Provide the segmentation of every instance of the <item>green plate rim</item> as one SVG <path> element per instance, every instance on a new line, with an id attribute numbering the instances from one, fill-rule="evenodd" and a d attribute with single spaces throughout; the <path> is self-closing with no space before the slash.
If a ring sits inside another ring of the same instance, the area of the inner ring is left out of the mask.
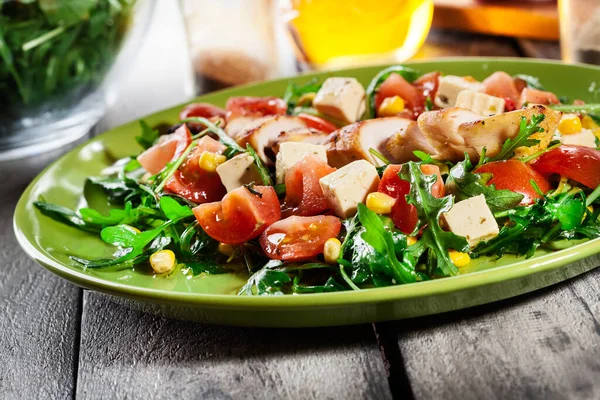
<path id="1" fill-rule="evenodd" d="M 67 154 L 77 152 L 92 142 L 101 141 L 103 136 L 124 126 L 164 111 L 178 108 L 195 100 L 191 99 L 184 103 L 146 115 L 102 133 L 71 150 L 42 170 L 23 192 L 16 206 L 13 221 L 13 228 L 18 242 L 28 256 L 52 272 L 74 283 L 87 288 L 115 295 L 135 298 L 152 302 L 161 302 L 195 306 L 237 308 L 249 307 L 257 309 L 312 307 L 393 302 L 455 292 L 467 289 L 479 288 L 539 273 L 556 270 L 568 264 L 600 253 L 600 237 L 566 249 L 532 259 L 520 261 L 512 264 L 466 274 L 413 284 L 340 292 L 275 296 L 240 296 L 234 295 L 170 292 L 157 289 L 144 288 L 108 281 L 73 269 L 49 258 L 27 239 L 19 227 L 18 221 L 24 213 L 32 190 L 49 169 L 60 163 Z M 490 62 L 525 62 L 532 64 L 570 65 L 600 72 L 600 67 L 584 64 L 566 64 L 551 60 L 527 59 L 515 57 L 450 57 L 426 60 L 416 60 L 401 64 L 425 64 L 463 62 L 475 62 L 483 64 Z M 250 90 L 267 82 L 280 82 L 298 78 L 296 76 L 235 87 L 235 90 Z M 364 69 L 364 67 L 330 71 L 337 73 L 349 72 Z M 207 94 L 212 95 L 224 94 L 233 89 L 225 89 Z M 298 75 L 311 76 L 314 72 Z"/>

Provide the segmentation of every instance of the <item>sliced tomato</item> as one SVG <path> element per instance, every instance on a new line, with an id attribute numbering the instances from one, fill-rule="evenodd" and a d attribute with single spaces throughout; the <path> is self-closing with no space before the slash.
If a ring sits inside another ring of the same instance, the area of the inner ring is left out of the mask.
<path id="1" fill-rule="evenodd" d="M 510 98 L 505 98 L 505 107 L 504 111 L 507 112 L 513 111 L 517 109 L 515 101 Z"/>
<path id="2" fill-rule="evenodd" d="M 321 131 L 326 133 L 330 133 L 338 129 L 338 127 L 332 123 L 322 118 L 312 115 L 304 113 L 299 113 L 297 116 L 304 121 L 307 127 Z"/>
<path id="3" fill-rule="evenodd" d="M 432 72 L 424 75 L 417 79 L 414 84 L 418 89 L 422 96 L 422 99 L 418 105 L 415 105 L 413 110 L 417 117 L 423 112 L 425 111 L 425 102 L 428 97 L 433 101 L 437 93 L 438 88 L 439 78 L 442 74 L 439 72 Z"/>
<path id="4" fill-rule="evenodd" d="M 184 107 L 181 111 L 179 115 L 180 120 L 193 117 L 201 117 L 205 118 L 218 117 L 225 118 L 226 112 L 221 108 L 208 103 L 191 103 Z"/>
<path id="5" fill-rule="evenodd" d="M 401 169 L 402 165 L 389 165 L 384 172 L 379 185 L 378 191 L 397 199 L 393 207 L 390 215 L 396 227 L 408 235 L 413 232 L 418 222 L 418 216 L 415 206 L 407 203 L 406 196 L 410 190 L 410 186 L 409 182 L 402 180 L 398 174 Z M 440 198 L 445 195 L 444 184 L 440 172 L 439 167 L 433 165 L 423 164 L 420 169 L 424 174 L 429 175 L 437 174 L 438 178 L 432 189 L 433 196 Z"/>
<path id="6" fill-rule="evenodd" d="M 560 104 L 558 97 L 553 93 L 539 90 L 531 88 L 525 88 L 521 93 L 519 100 L 517 104 L 518 108 L 522 108 L 525 104 L 543 104 L 541 105 Z"/>
<path id="7" fill-rule="evenodd" d="M 407 81 L 400 75 L 396 73 L 392 73 L 379 87 L 375 95 L 375 107 L 377 111 L 384 99 L 389 97 L 398 96 L 404 100 L 406 108 L 412 111 L 414 107 L 423 101 L 422 95 L 419 91 L 419 89 Z"/>
<path id="8" fill-rule="evenodd" d="M 243 186 L 228 193 L 221 201 L 203 204 L 193 209 L 196 219 L 204 231 L 212 238 L 226 244 L 241 244 L 259 236 L 267 227 L 280 219 L 280 204 L 274 189 L 269 186 L 253 186 L 253 192 Z"/>
<path id="9" fill-rule="evenodd" d="M 506 189 L 524 195 L 524 197 L 520 204 L 525 205 L 532 204 L 537 199 L 542 197 L 533 187 L 530 182 L 532 180 L 536 183 L 540 190 L 544 193 L 548 192 L 551 188 L 549 181 L 528 165 L 518 160 L 507 160 L 488 163 L 476 169 L 474 172 L 479 173 L 488 173 L 492 174 L 492 178 L 486 183 L 490 185 L 494 184 L 497 189 Z"/>
<path id="10" fill-rule="evenodd" d="M 180 157 L 185 150 L 191 143 L 192 140 L 191 133 L 186 125 L 182 125 L 170 134 L 161 136 L 156 144 L 139 155 L 137 159 L 145 170 L 154 175 L 158 173 L 170 162 Z"/>
<path id="11" fill-rule="evenodd" d="M 534 169 L 544 176 L 549 177 L 554 174 L 566 177 L 582 184 L 589 188 L 594 189 L 600 185 L 600 151 L 592 148 L 581 146 L 569 146 L 563 145 L 542 155 L 534 161 L 531 165 Z"/>
<path id="12" fill-rule="evenodd" d="M 484 91 L 486 94 L 506 99 L 507 98 L 516 103 L 518 102 L 520 94 L 514 79 L 508 74 L 502 71 L 495 72 L 483 81 L 484 87 Z"/>
<path id="13" fill-rule="evenodd" d="M 229 98 L 226 104 L 226 118 L 229 120 L 242 116 L 255 117 L 259 117 L 273 115 L 285 115 L 287 112 L 287 104 L 283 99 L 271 96 L 265 97 L 255 97 L 243 96 L 241 97 L 233 97 Z"/>
<path id="14" fill-rule="evenodd" d="M 217 201 L 222 199 L 226 192 L 219 176 L 216 172 L 209 172 L 202 169 L 199 164 L 199 159 L 202 153 L 206 151 L 218 154 L 221 154 L 226 148 L 223 144 L 207 136 L 199 140 L 198 144 L 194 150 L 175 173 L 167 182 L 165 186 L 166 190 L 180 195 L 197 204 Z"/>
<path id="15" fill-rule="evenodd" d="M 337 237 L 341 228 L 341 223 L 338 217 L 321 215 L 310 217 L 292 216 L 274 223 L 268 227 L 260 237 L 260 242 L 263 249 L 267 256 L 272 259 L 291 261 L 298 261 L 307 260 L 315 257 L 322 252 L 326 241 L 331 238 Z"/>
<path id="16" fill-rule="evenodd" d="M 320 158 L 313 154 L 308 153 L 289 170 L 285 176 L 286 196 L 284 206 L 284 215 L 296 215 L 307 216 L 320 214 L 330 209 L 330 203 L 324 195 L 319 182 L 321 178 L 335 171 L 335 169 L 331 167 Z"/>

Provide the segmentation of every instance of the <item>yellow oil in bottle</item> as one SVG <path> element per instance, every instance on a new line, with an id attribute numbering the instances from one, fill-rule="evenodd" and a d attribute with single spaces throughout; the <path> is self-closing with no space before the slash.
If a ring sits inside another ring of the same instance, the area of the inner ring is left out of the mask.
<path id="1" fill-rule="evenodd" d="M 391 61 L 403 61 L 413 56 L 424 42 L 430 27 L 433 13 L 433 0 L 291 0 L 291 8 L 287 15 L 293 37 L 302 56 L 307 62 L 316 66 L 334 66 Z"/>

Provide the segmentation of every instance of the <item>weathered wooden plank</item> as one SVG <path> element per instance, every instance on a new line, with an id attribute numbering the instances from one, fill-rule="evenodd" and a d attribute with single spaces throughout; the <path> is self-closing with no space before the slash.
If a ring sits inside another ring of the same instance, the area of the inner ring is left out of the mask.
<path id="1" fill-rule="evenodd" d="M 489 305 L 447 314 L 397 322 L 398 341 L 416 399 L 523 399 L 595 399 L 600 398 L 600 322 L 600 270 L 595 270 L 567 282 L 531 294 Z M 599 264 L 600 258 L 596 257 L 581 262 Z"/>
<path id="2" fill-rule="evenodd" d="M 526 57 L 539 58 L 561 60 L 561 52 L 560 47 L 558 42 L 552 41 L 533 40 L 525 39 L 519 39 L 518 44 L 520 49 Z"/>
<path id="3" fill-rule="evenodd" d="M 20 161 L 0 164 L 2 174 L 3 188 L 0 192 L 0 258 L 2 262 L 2 277 L 0 281 L 0 362 L 0 398 L 12 399 L 55 398 L 70 398 L 73 393 L 77 354 L 81 290 L 47 271 L 28 258 L 17 243 L 12 226 L 14 208 L 22 191 L 31 180 L 54 155 L 46 155 Z"/>
<path id="4" fill-rule="evenodd" d="M 421 50 L 416 54 L 415 59 L 428 59 L 440 57 L 479 56 L 512 57 L 520 57 L 514 40 L 509 38 L 495 37 L 455 32 L 441 29 L 432 29 L 429 34 L 425 44 Z"/>
<path id="5" fill-rule="evenodd" d="M 252 399 L 390 399 L 390 393 L 381 357 L 370 325 L 351 327 L 308 329 L 258 329 L 211 326 L 162 318 L 131 310 L 113 303 L 104 295 L 85 291 L 77 397 L 84 399 L 158 398 L 223 399 L 233 398 Z"/>

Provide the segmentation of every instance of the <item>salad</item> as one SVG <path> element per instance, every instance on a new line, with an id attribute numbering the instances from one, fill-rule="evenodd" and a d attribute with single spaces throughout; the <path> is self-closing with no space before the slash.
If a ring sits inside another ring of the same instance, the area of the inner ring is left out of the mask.
<path id="1" fill-rule="evenodd" d="M 223 109 L 209 103 L 192 103 L 181 110 L 178 124 L 152 127 L 140 120 L 141 132 L 136 138 L 142 152 L 118 161 L 101 176 L 88 178 L 86 185 L 102 191 L 111 207 L 108 212 L 88 207 L 73 210 L 39 199 L 34 205 L 43 215 L 100 238 L 116 248 L 111 258 L 89 259 L 72 256 L 72 262 L 84 269 L 129 268 L 156 274 L 158 279 L 173 279 L 175 275 L 219 274 L 248 271 L 248 281 L 239 290 L 240 295 L 297 294 L 352 290 L 420 282 L 465 273 L 474 258 L 485 257 L 501 258 L 506 254 L 529 258 L 540 248 L 551 250 L 564 241 L 600 238 L 600 105 L 560 97 L 546 90 L 536 77 L 495 72 L 481 82 L 471 77 L 419 72 L 404 66 L 392 66 L 379 72 L 366 88 L 353 77 L 336 77 L 289 85 L 282 97 L 231 97 Z"/>

